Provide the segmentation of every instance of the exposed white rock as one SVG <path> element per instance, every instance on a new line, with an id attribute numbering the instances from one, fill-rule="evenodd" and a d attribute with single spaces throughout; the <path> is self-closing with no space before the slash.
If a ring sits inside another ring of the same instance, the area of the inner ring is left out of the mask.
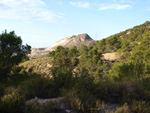
<path id="1" fill-rule="evenodd" d="M 73 35 L 66 38 L 64 38 L 56 42 L 49 47 L 44 50 L 47 51 L 51 51 L 55 50 L 56 47 L 57 49 L 57 46 L 65 46 L 65 45 L 68 41 L 73 39 L 73 38 L 77 36 Z"/>
<path id="2" fill-rule="evenodd" d="M 116 52 L 112 52 L 114 53 L 108 53 L 102 54 L 102 57 L 101 58 L 105 60 L 112 61 L 118 59 L 118 55 L 117 57 Z"/>

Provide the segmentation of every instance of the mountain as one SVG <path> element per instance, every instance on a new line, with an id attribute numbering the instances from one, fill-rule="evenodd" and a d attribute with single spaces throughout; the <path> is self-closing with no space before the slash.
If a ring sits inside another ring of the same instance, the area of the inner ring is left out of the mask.
<path id="1" fill-rule="evenodd" d="M 54 50 L 59 46 L 67 47 L 70 48 L 74 46 L 77 46 L 75 47 L 80 48 L 82 44 L 87 45 L 85 46 L 89 46 L 95 43 L 95 42 L 88 34 L 84 33 L 82 34 L 80 34 L 76 36 L 77 35 L 74 35 L 64 38 L 60 40 L 59 40 L 50 46 L 51 47 L 45 48 L 33 48 L 31 51 L 31 55 L 30 53 L 29 57 L 34 58 L 47 56 L 49 52 Z"/>
<path id="2" fill-rule="evenodd" d="M 51 51 L 56 49 L 57 47 L 57 46 L 61 45 L 61 46 L 70 48 L 74 46 L 74 45 L 78 48 L 80 48 L 82 44 L 87 45 L 85 46 L 89 46 L 95 42 L 88 34 L 84 33 L 85 34 L 80 34 L 76 36 L 77 35 L 73 35 L 66 38 L 60 40 L 50 46 L 51 47 L 46 48 L 46 52 L 47 50 Z"/>

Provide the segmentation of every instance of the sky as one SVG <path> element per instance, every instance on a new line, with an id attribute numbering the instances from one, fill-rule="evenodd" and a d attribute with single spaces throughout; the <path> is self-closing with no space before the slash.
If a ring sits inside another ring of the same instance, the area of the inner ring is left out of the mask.
<path id="1" fill-rule="evenodd" d="M 95 40 L 100 40 L 109 36 L 120 32 L 138 25 L 142 24 L 147 21 L 150 21 L 150 0 L 0 0 L 0 35 L 6 28 L 7 32 L 15 31 L 16 35 L 21 37 L 23 41 L 23 44 L 28 44 L 32 46 L 32 48 L 37 48 L 48 47 L 57 41 L 61 39 L 72 35 L 76 35 L 84 33 L 90 34 L 88 35 Z"/>

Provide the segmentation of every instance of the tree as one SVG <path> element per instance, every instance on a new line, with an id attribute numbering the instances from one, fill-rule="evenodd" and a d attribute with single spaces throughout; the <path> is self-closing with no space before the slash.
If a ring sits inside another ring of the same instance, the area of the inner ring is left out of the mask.
<path id="1" fill-rule="evenodd" d="M 88 51 L 88 47 L 86 45 L 82 44 L 80 50 L 80 54 L 86 54 Z"/>
<path id="2" fill-rule="evenodd" d="M 72 72 L 74 68 L 77 64 L 78 62 L 76 61 L 79 61 L 75 59 L 78 53 L 79 53 L 76 47 L 73 47 L 72 49 L 61 47 L 63 46 L 58 46 L 56 50 L 54 51 L 56 52 L 50 52 L 50 56 L 51 56 L 53 60 L 52 62 L 53 66 L 52 66 L 51 70 L 55 84 L 58 85 L 56 86 L 60 88 L 63 87 L 70 87 L 72 83 L 71 80 L 72 82 Z"/>
<path id="3" fill-rule="evenodd" d="M 0 77 L 3 77 L 7 75 L 8 76 L 12 68 L 18 64 L 24 59 L 22 58 L 26 58 L 26 55 L 30 52 L 31 48 L 31 46 L 30 46 L 26 44 L 27 45 L 22 45 L 22 42 L 21 37 L 17 36 L 14 31 L 13 31 L 9 33 L 8 34 L 6 30 L 5 29 L 5 33 L 4 31 L 0 36 Z"/>

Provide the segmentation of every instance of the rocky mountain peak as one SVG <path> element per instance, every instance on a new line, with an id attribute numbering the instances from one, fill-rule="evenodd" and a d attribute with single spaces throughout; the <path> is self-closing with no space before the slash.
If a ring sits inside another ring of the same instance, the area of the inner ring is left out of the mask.
<path id="1" fill-rule="evenodd" d="M 54 50 L 59 46 L 67 47 L 70 48 L 74 46 L 77 46 L 75 47 L 80 48 L 82 44 L 87 45 L 85 46 L 89 46 L 93 44 L 94 43 L 96 42 L 86 33 L 82 33 L 84 34 L 80 34 L 76 36 L 77 35 L 72 35 L 68 37 L 64 38 L 60 40 L 59 40 L 53 44 L 49 47 L 42 50 L 36 49 L 33 50 L 35 51 L 31 51 L 31 57 L 38 56 L 42 56 L 40 55 L 44 56 L 49 53 L 49 52 Z"/>
<path id="2" fill-rule="evenodd" d="M 86 33 L 82 33 L 84 34 L 80 34 L 76 37 L 78 37 L 83 40 L 94 40 Z"/>
<path id="3" fill-rule="evenodd" d="M 67 47 L 70 48 L 74 46 L 74 45 L 78 47 L 76 48 L 80 48 L 82 44 L 84 44 L 88 46 L 93 43 L 96 42 L 86 33 L 82 33 L 84 34 L 80 34 L 76 36 L 77 35 L 72 35 L 68 37 L 62 39 L 56 42 L 49 47 L 44 50 L 46 51 L 50 51 L 54 50 L 59 46 Z"/>
<path id="4" fill-rule="evenodd" d="M 75 36 L 77 35 L 72 35 L 66 38 L 70 39 L 77 37 Z"/>

